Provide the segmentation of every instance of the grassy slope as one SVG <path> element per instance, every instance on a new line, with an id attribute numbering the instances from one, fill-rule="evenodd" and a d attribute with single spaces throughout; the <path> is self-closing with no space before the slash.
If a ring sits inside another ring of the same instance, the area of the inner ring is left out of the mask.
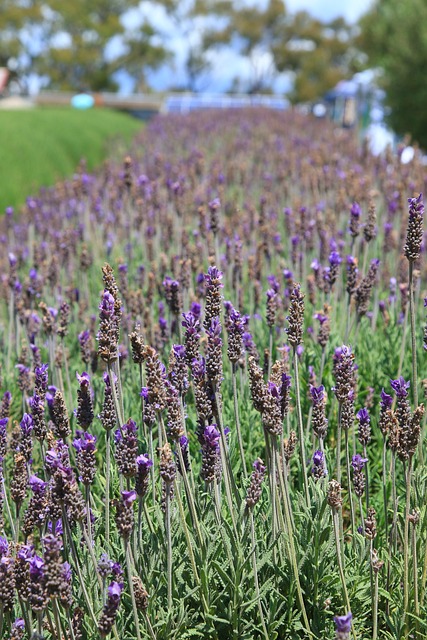
<path id="1" fill-rule="evenodd" d="M 40 187 L 52 185 L 57 179 L 71 176 L 82 157 L 87 160 L 88 168 L 92 169 L 103 160 L 112 147 L 112 140 L 129 140 L 142 126 L 141 122 L 127 115 L 105 109 L 79 111 L 66 108 L 44 108 L 27 111 L 0 111 L 0 215 L 8 205 L 18 207 L 24 203 L 27 196 L 36 193 Z"/>

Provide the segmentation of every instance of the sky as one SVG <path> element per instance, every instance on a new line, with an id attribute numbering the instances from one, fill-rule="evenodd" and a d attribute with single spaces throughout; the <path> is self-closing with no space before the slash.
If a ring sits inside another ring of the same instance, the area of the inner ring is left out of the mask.
<path id="1" fill-rule="evenodd" d="M 343 0 L 339 1 L 335 0 L 286 0 L 286 6 L 290 12 L 296 12 L 300 10 L 308 10 L 313 16 L 326 21 L 342 16 L 350 23 L 355 22 L 362 14 L 366 12 L 372 3 L 372 0 Z"/>
<path id="2" fill-rule="evenodd" d="M 173 66 L 167 65 L 149 75 L 148 80 L 151 87 L 155 90 L 166 90 L 173 82 L 176 86 L 185 85 L 185 76 L 182 65 L 186 52 L 186 40 L 177 34 L 174 26 L 163 9 L 154 11 L 149 2 L 145 1 L 140 3 L 139 8 L 132 10 L 129 14 L 129 24 L 133 24 L 144 15 L 160 26 L 167 37 L 167 45 L 175 52 L 175 61 Z M 209 92 L 218 92 L 227 91 L 236 77 L 247 78 L 251 76 L 250 63 L 236 52 L 229 48 L 215 51 L 211 57 L 211 68 L 205 79 L 202 79 L 200 89 Z M 328 21 L 342 15 L 350 23 L 356 22 L 360 16 L 368 10 L 373 0 L 286 0 L 286 7 L 291 14 L 301 10 L 307 10 L 314 16 L 324 21 Z M 291 86 L 291 80 L 288 74 L 280 74 L 275 79 L 273 86 L 274 92 L 281 93 L 288 91 Z M 256 62 L 259 69 L 267 73 L 272 61 L 266 53 L 260 51 Z M 127 93 L 133 88 L 129 79 L 124 76 L 119 78 L 121 93 Z M 266 0 L 245 0 L 247 4 L 259 7 L 266 3 Z M 197 34 L 191 33 L 188 37 L 197 38 Z"/>

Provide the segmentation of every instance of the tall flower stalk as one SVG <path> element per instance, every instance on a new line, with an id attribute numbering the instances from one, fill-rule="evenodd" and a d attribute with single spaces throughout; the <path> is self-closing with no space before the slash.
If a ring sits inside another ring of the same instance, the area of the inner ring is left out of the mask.
<path id="1" fill-rule="evenodd" d="M 327 500 L 332 512 L 332 516 L 337 560 L 345 606 L 347 611 L 351 611 L 344 570 L 342 546 L 340 535 L 340 523 L 339 512 L 342 508 L 341 486 L 339 482 L 333 479 L 329 484 L 327 496 Z M 353 637 L 357 638 L 352 624 Z"/>
<path id="2" fill-rule="evenodd" d="M 409 213 L 406 242 L 404 248 L 404 253 L 409 262 L 409 301 L 410 315 L 411 337 L 412 361 L 412 370 L 413 400 L 416 407 L 418 406 L 417 371 L 416 337 L 415 322 L 414 295 L 414 283 L 413 278 L 415 261 L 420 258 L 421 250 L 421 245 L 423 237 L 423 223 L 424 205 L 422 197 L 422 192 L 417 198 L 408 198 L 409 209 Z"/>
<path id="3" fill-rule="evenodd" d="M 308 483 L 308 477 L 306 465 L 304 438 L 304 430 L 301 405 L 301 398 L 298 367 L 298 357 L 297 348 L 302 342 L 304 315 L 304 295 L 299 284 L 295 284 L 291 293 L 290 305 L 288 317 L 288 326 L 286 330 L 288 341 L 293 350 L 293 360 L 296 400 L 296 406 L 298 430 L 298 438 L 301 470 L 303 481 L 305 499 L 308 506 L 311 504 Z"/>

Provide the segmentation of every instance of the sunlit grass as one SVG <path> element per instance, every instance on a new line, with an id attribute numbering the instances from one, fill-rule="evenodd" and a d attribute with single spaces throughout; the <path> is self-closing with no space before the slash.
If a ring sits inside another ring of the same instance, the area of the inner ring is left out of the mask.
<path id="1" fill-rule="evenodd" d="M 44 108 L 25 111 L 0 111 L 0 174 L 1 178 L 0 199 L 0 213 L 8 206 L 20 207 L 28 195 L 37 192 L 40 187 L 53 185 L 56 180 L 72 175 L 81 159 L 85 159 L 90 170 L 101 163 L 112 148 L 114 141 L 127 142 L 142 126 L 141 122 L 125 114 L 105 109 L 79 111 L 68 108 Z"/>

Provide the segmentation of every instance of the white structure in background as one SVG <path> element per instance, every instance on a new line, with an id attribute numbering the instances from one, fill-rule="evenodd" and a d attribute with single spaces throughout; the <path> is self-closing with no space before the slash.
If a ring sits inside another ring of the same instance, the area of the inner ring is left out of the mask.
<path id="1" fill-rule="evenodd" d="M 339 82 L 333 90 L 329 92 L 325 98 L 329 106 L 331 118 L 345 127 L 359 126 L 363 136 L 367 137 L 370 150 L 374 155 L 379 155 L 389 146 L 395 147 L 396 136 L 387 126 L 384 121 L 386 110 L 384 103 L 385 94 L 383 90 L 379 89 L 376 82 L 380 72 L 374 69 L 370 69 L 354 75 L 352 79 Z"/>
<path id="2" fill-rule="evenodd" d="M 287 99 L 272 95 L 245 95 L 211 94 L 207 93 L 199 94 L 183 94 L 168 95 L 165 100 L 162 111 L 166 113 L 187 113 L 194 110 L 207 109 L 236 108 L 262 106 L 280 110 L 284 110 L 288 109 L 290 104 Z"/>

